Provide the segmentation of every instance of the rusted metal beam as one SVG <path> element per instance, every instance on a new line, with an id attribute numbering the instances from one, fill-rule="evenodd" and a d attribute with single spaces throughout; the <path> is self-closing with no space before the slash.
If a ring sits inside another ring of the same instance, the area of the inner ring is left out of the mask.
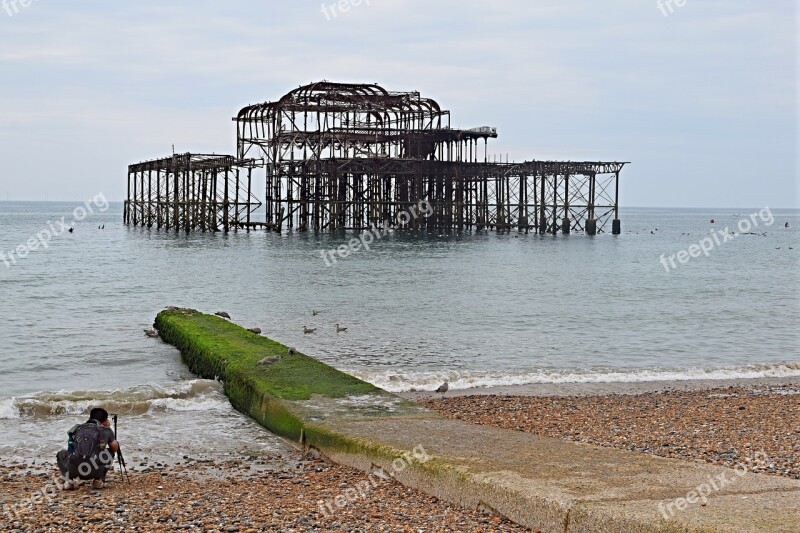
<path id="1" fill-rule="evenodd" d="M 416 91 L 403 92 L 389 91 L 376 84 L 350 84 L 322 81 L 297 88 L 276 101 L 246 106 L 234 117 L 237 127 L 237 155 L 184 153 L 133 164 L 128 167 L 128 193 L 123 212 L 125 223 L 180 229 L 225 230 L 247 228 L 314 230 L 364 229 L 385 224 L 404 229 L 527 231 L 547 232 L 600 231 L 613 212 L 614 233 L 618 233 L 619 174 L 626 162 L 529 160 L 521 162 L 490 162 L 487 143 L 498 136 L 496 129 L 486 126 L 468 129 L 450 128 L 450 112 Z M 405 222 L 398 216 L 427 198 L 432 215 Z M 254 214 L 263 204 L 254 194 L 253 186 L 263 192 L 264 222 L 255 222 Z M 242 170 L 247 168 L 247 187 L 240 180 Z M 146 192 L 143 173 L 147 172 Z"/>

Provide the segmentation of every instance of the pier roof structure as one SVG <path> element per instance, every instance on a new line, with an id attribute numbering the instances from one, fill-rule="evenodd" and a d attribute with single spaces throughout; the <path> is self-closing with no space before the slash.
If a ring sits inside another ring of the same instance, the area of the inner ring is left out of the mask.
<path id="1" fill-rule="evenodd" d="M 532 158 L 519 162 L 489 160 L 489 143 L 499 137 L 496 127 L 483 126 L 461 129 L 451 127 L 451 112 L 418 91 L 390 91 L 377 84 L 360 84 L 320 81 L 293 89 L 277 100 L 244 106 L 233 119 L 237 128 L 236 156 L 186 154 L 134 164 L 129 167 L 129 193 L 124 215 L 127 223 L 191 229 L 232 229 L 262 227 L 278 232 L 283 229 L 318 230 L 365 229 L 381 225 L 399 229 L 448 231 L 481 230 L 565 233 L 580 231 L 593 235 L 603 230 L 610 219 L 613 233 L 620 233 L 618 192 L 620 171 L 627 162 L 593 161 L 543 161 Z M 203 181 L 209 173 L 235 175 L 235 181 L 226 189 L 208 195 Z M 402 213 L 423 200 L 432 207 L 428 216 L 409 220 Z M 175 173 L 184 172 L 185 184 L 168 190 L 152 185 L 152 179 L 174 179 Z M 214 223 L 201 219 L 215 212 L 219 215 Z M 167 218 L 164 210 L 176 210 L 178 214 Z M 234 211 L 216 208 L 236 204 Z M 185 217 L 179 210 L 193 206 Z"/>

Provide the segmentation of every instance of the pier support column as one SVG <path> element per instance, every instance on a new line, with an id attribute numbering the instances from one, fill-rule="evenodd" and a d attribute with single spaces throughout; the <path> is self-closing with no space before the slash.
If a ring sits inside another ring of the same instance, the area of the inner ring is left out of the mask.
<path id="1" fill-rule="evenodd" d="M 586 222 L 586 228 L 585 230 L 587 235 L 596 235 L 596 225 L 597 223 L 596 219 L 587 219 Z"/>
<path id="2" fill-rule="evenodd" d="M 571 224 L 570 219 L 566 217 L 562 219 L 562 233 L 565 234 L 570 234 L 571 228 Z"/>
<path id="3" fill-rule="evenodd" d="M 614 218 L 612 224 L 612 235 L 619 235 L 621 232 L 621 222 L 619 218 L 619 171 L 615 171 L 615 193 L 614 214 Z"/>

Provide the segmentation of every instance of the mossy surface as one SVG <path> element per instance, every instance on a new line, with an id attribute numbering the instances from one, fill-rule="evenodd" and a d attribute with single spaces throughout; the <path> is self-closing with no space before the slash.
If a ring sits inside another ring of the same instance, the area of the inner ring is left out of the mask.
<path id="1" fill-rule="evenodd" d="M 155 325 L 162 340 L 178 348 L 184 361 L 193 373 L 207 379 L 222 379 L 226 394 L 235 408 L 251 417 L 272 432 L 327 452 L 352 453 L 390 460 L 399 456 L 402 450 L 394 450 L 383 445 L 350 437 L 330 427 L 327 422 L 350 417 L 363 418 L 427 414 L 436 416 L 412 402 L 398 398 L 383 390 L 302 354 L 289 355 L 287 347 L 266 337 L 254 334 L 228 320 L 189 309 L 164 310 L 156 316 Z M 282 357 L 272 365 L 257 365 L 262 358 L 277 355 Z"/>
<path id="2" fill-rule="evenodd" d="M 181 352 L 183 360 L 193 372 L 207 379 L 222 378 L 226 384 L 226 391 L 244 400 L 244 396 L 259 397 L 264 393 L 285 400 L 308 400 L 314 394 L 335 398 L 385 392 L 373 385 L 346 374 L 303 354 L 288 355 L 288 347 L 262 336 L 254 334 L 237 325 L 222 318 L 188 309 L 179 309 L 172 311 L 163 311 L 157 315 L 155 324 L 163 340 L 177 347 Z M 265 357 L 278 355 L 282 358 L 272 365 L 256 365 Z"/>

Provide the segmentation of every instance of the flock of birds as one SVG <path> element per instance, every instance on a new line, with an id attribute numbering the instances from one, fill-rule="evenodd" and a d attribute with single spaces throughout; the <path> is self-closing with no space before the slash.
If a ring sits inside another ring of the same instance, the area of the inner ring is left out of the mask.
<path id="1" fill-rule="evenodd" d="M 303 334 L 312 334 L 316 332 L 318 328 L 314 327 L 314 328 L 303 325 Z M 349 328 L 341 326 L 338 322 L 335 325 L 335 330 L 337 334 L 340 333 L 346 332 Z M 317 310 L 313 308 L 311 312 L 312 316 L 316 316 L 321 313 Z"/>
<path id="2" fill-rule="evenodd" d="M 69 227 L 68 230 L 69 233 L 74 233 L 75 229 L 74 227 Z M 104 224 L 98 226 L 98 230 L 104 230 Z"/>
<path id="3" fill-rule="evenodd" d="M 160 335 L 154 328 L 144 329 L 145 335 L 152 338 L 156 338 Z M 214 313 L 215 315 L 228 320 L 232 320 L 230 314 L 224 311 L 219 311 Z M 346 332 L 348 328 L 343 326 L 337 322 L 334 326 L 337 334 Z M 303 334 L 312 334 L 316 332 L 318 328 L 313 328 L 303 325 Z M 260 327 L 253 327 L 251 328 L 245 328 L 250 332 L 259 335 L 263 332 Z M 317 316 L 320 312 L 316 310 L 312 310 L 312 316 Z"/>
<path id="4" fill-rule="evenodd" d="M 264 358 L 257 362 L 258 365 L 266 366 L 271 365 L 282 359 L 282 355 L 272 355 Z M 155 328 L 144 329 L 145 336 L 158 339 L 159 335 Z M 445 380 L 434 392 L 439 393 L 446 393 L 449 389 L 448 381 Z M 230 314 L 224 311 L 219 311 L 214 313 L 215 315 L 228 320 L 232 320 Z M 250 332 L 259 336 L 263 331 L 259 327 L 245 328 Z M 347 331 L 348 327 L 343 327 L 337 322 L 335 326 L 336 333 L 342 333 Z M 310 328 L 304 325 L 303 330 L 304 334 L 311 334 L 317 331 L 317 328 Z M 286 354 L 290 356 L 298 354 L 295 348 L 289 347 Z M 317 316 L 320 312 L 314 309 L 311 316 Z M 174 310 L 175 308 L 171 306 L 167 310 Z"/>
<path id="5" fill-rule="evenodd" d="M 340 325 L 339 323 L 335 323 L 335 330 L 337 334 L 340 333 L 346 332 L 349 328 Z M 312 334 L 316 332 L 318 328 L 312 328 L 305 325 L 303 327 L 303 334 Z M 223 311 L 219 311 L 213 314 L 217 316 L 230 320 L 231 318 L 228 312 Z M 247 330 L 255 334 L 261 334 L 262 330 L 256 326 L 252 328 L 247 328 Z M 311 311 L 312 316 L 316 316 L 320 313 L 315 309 Z"/>

